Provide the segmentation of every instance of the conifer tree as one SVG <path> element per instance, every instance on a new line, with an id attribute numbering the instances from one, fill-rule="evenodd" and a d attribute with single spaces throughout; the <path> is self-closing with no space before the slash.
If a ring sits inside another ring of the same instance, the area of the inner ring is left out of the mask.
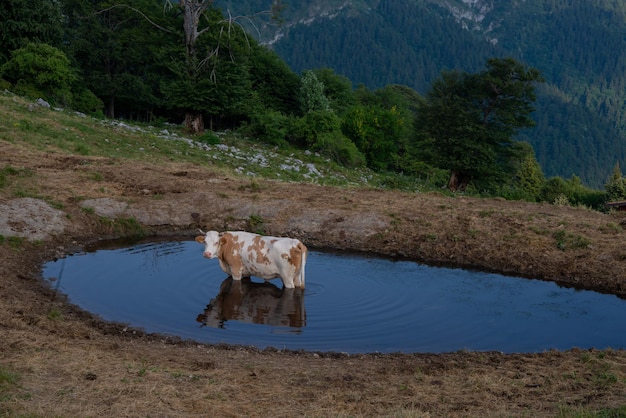
<path id="1" fill-rule="evenodd" d="M 611 175 L 605 184 L 605 188 L 607 201 L 618 201 L 626 199 L 626 178 L 623 177 L 619 164 L 617 162 Z"/>
<path id="2" fill-rule="evenodd" d="M 299 95 L 302 113 L 308 113 L 314 111 L 330 111 L 330 102 L 324 94 L 324 84 L 320 82 L 313 71 L 305 71 L 301 79 L 300 96 Z"/>

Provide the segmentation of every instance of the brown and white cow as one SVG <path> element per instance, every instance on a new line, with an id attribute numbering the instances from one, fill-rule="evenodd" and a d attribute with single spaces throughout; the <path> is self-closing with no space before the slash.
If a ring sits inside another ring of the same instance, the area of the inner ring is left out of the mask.
<path id="1" fill-rule="evenodd" d="M 203 236 L 198 236 L 194 239 L 205 246 L 203 254 L 206 258 L 218 258 L 221 269 L 228 274 L 235 280 L 240 280 L 244 277 L 255 276 L 267 280 L 281 277 L 285 288 L 305 288 L 305 267 L 308 248 L 297 239 L 266 236 L 240 231 L 230 231 L 222 233 L 215 231 L 209 231 Z"/>

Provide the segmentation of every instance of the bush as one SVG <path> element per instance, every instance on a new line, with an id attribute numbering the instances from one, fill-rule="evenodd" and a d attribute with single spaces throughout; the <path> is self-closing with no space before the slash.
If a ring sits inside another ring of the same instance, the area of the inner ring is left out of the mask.
<path id="1" fill-rule="evenodd" d="M 315 143 L 309 148 L 313 151 L 315 151 L 346 167 L 350 167 L 351 168 L 364 166 L 366 162 L 363 154 L 359 151 L 354 143 L 340 133 L 337 132 L 333 133 L 324 133 L 317 135 Z"/>
<path id="2" fill-rule="evenodd" d="M 16 93 L 25 95 L 33 99 L 42 96 L 52 103 L 67 104 L 71 101 L 71 86 L 76 81 L 76 76 L 66 55 L 60 50 L 47 44 L 35 43 L 29 43 L 26 47 L 18 49 L 12 52 L 12 58 L 0 68 L 1 75 L 16 86 Z"/>
<path id="3" fill-rule="evenodd" d="M 606 193 L 586 187 L 582 184 L 577 176 L 573 176 L 570 180 L 565 180 L 559 177 L 553 177 L 546 181 L 541 192 L 541 197 L 543 201 L 555 204 L 568 204 L 574 206 L 582 205 L 596 209 L 602 209 L 605 199 Z"/>
<path id="4" fill-rule="evenodd" d="M 206 132 L 197 138 L 197 140 L 204 143 L 213 145 L 221 143 L 220 142 L 220 138 L 214 133 L 210 131 L 206 131 Z"/>
<path id="5" fill-rule="evenodd" d="M 280 112 L 269 110 L 263 113 L 258 113 L 253 115 L 250 124 L 243 129 L 247 135 L 256 137 L 265 142 L 274 145 L 283 146 L 287 146 L 286 136 L 289 124 L 289 118 Z"/>
<path id="6" fill-rule="evenodd" d="M 302 147 L 314 152 L 317 152 L 346 167 L 357 167 L 365 165 L 365 157 L 351 140 L 344 136 L 340 129 L 341 122 L 338 116 L 332 111 L 311 111 L 302 117 L 292 120 L 288 134 L 289 142 L 297 146 Z"/>
<path id="7" fill-rule="evenodd" d="M 0 91 L 9 90 L 12 88 L 12 84 L 3 78 L 0 78 Z"/>
<path id="8" fill-rule="evenodd" d="M 103 103 L 94 93 L 87 89 L 82 88 L 77 92 L 73 95 L 72 102 L 72 108 L 78 111 L 92 115 L 101 116 L 103 111 L 104 105 Z"/>
<path id="9" fill-rule="evenodd" d="M 289 142 L 297 146 L 309 149 L 317 143 L 319 134 L 330 133 L 339 133 L 340 121 L 337 115 L 330 111 L 311 111 L 305 115 L 292 121 L 291 122 L 288 134 Z"/>

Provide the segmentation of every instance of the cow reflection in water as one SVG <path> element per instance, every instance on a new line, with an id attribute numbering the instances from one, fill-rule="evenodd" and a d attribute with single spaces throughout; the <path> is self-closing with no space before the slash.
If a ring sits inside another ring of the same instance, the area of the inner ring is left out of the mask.
<path id="1" fill-rule="evenodd" d="M 234 280 L 229 276 L 221 285 L 219 294 L 211 300 L 202 314 L 198 315 L 197 321 L 208 326 L 223 328 L 226 320 L 236 320 L 248 323 L 261 324 L 276 326 L 303 327 L 306 325 L 306 315 L 304 307 L 304 289 L 279 288 L 270 282 L 256 283 L 245 277 L 240 280 Z"/>

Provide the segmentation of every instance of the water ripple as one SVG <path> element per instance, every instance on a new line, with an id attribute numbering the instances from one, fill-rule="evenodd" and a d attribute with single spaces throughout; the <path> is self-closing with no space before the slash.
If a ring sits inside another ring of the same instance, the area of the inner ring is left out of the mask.
<path id="1" fill-rule="evenodd" d="M 307 263 L 306 290 L 283 290 L 279 279 L 267 283 L 257 279 L 234 282 L 220 269 L 217 260 L 203 259 L 201 247 L 192 240 L 141 244 L 132 247 L 81 254 L 45 264 L 43 271 L 44 277 L 50 280 L 76 304 L 111 321 L 123 322 L 146 330 L 214 343 L 220 342 L 281 348 L 351 352 L 445 352 L 463 349 L 514 352 L 535 352 L 549 349 L 626 347 L 626 334 L 621 331 L 626 318 L 626 302 L 614 296 L 562 288 L 552 283 L 463 270 L 431 267 L 409 262 L 310 251 Z"/>

